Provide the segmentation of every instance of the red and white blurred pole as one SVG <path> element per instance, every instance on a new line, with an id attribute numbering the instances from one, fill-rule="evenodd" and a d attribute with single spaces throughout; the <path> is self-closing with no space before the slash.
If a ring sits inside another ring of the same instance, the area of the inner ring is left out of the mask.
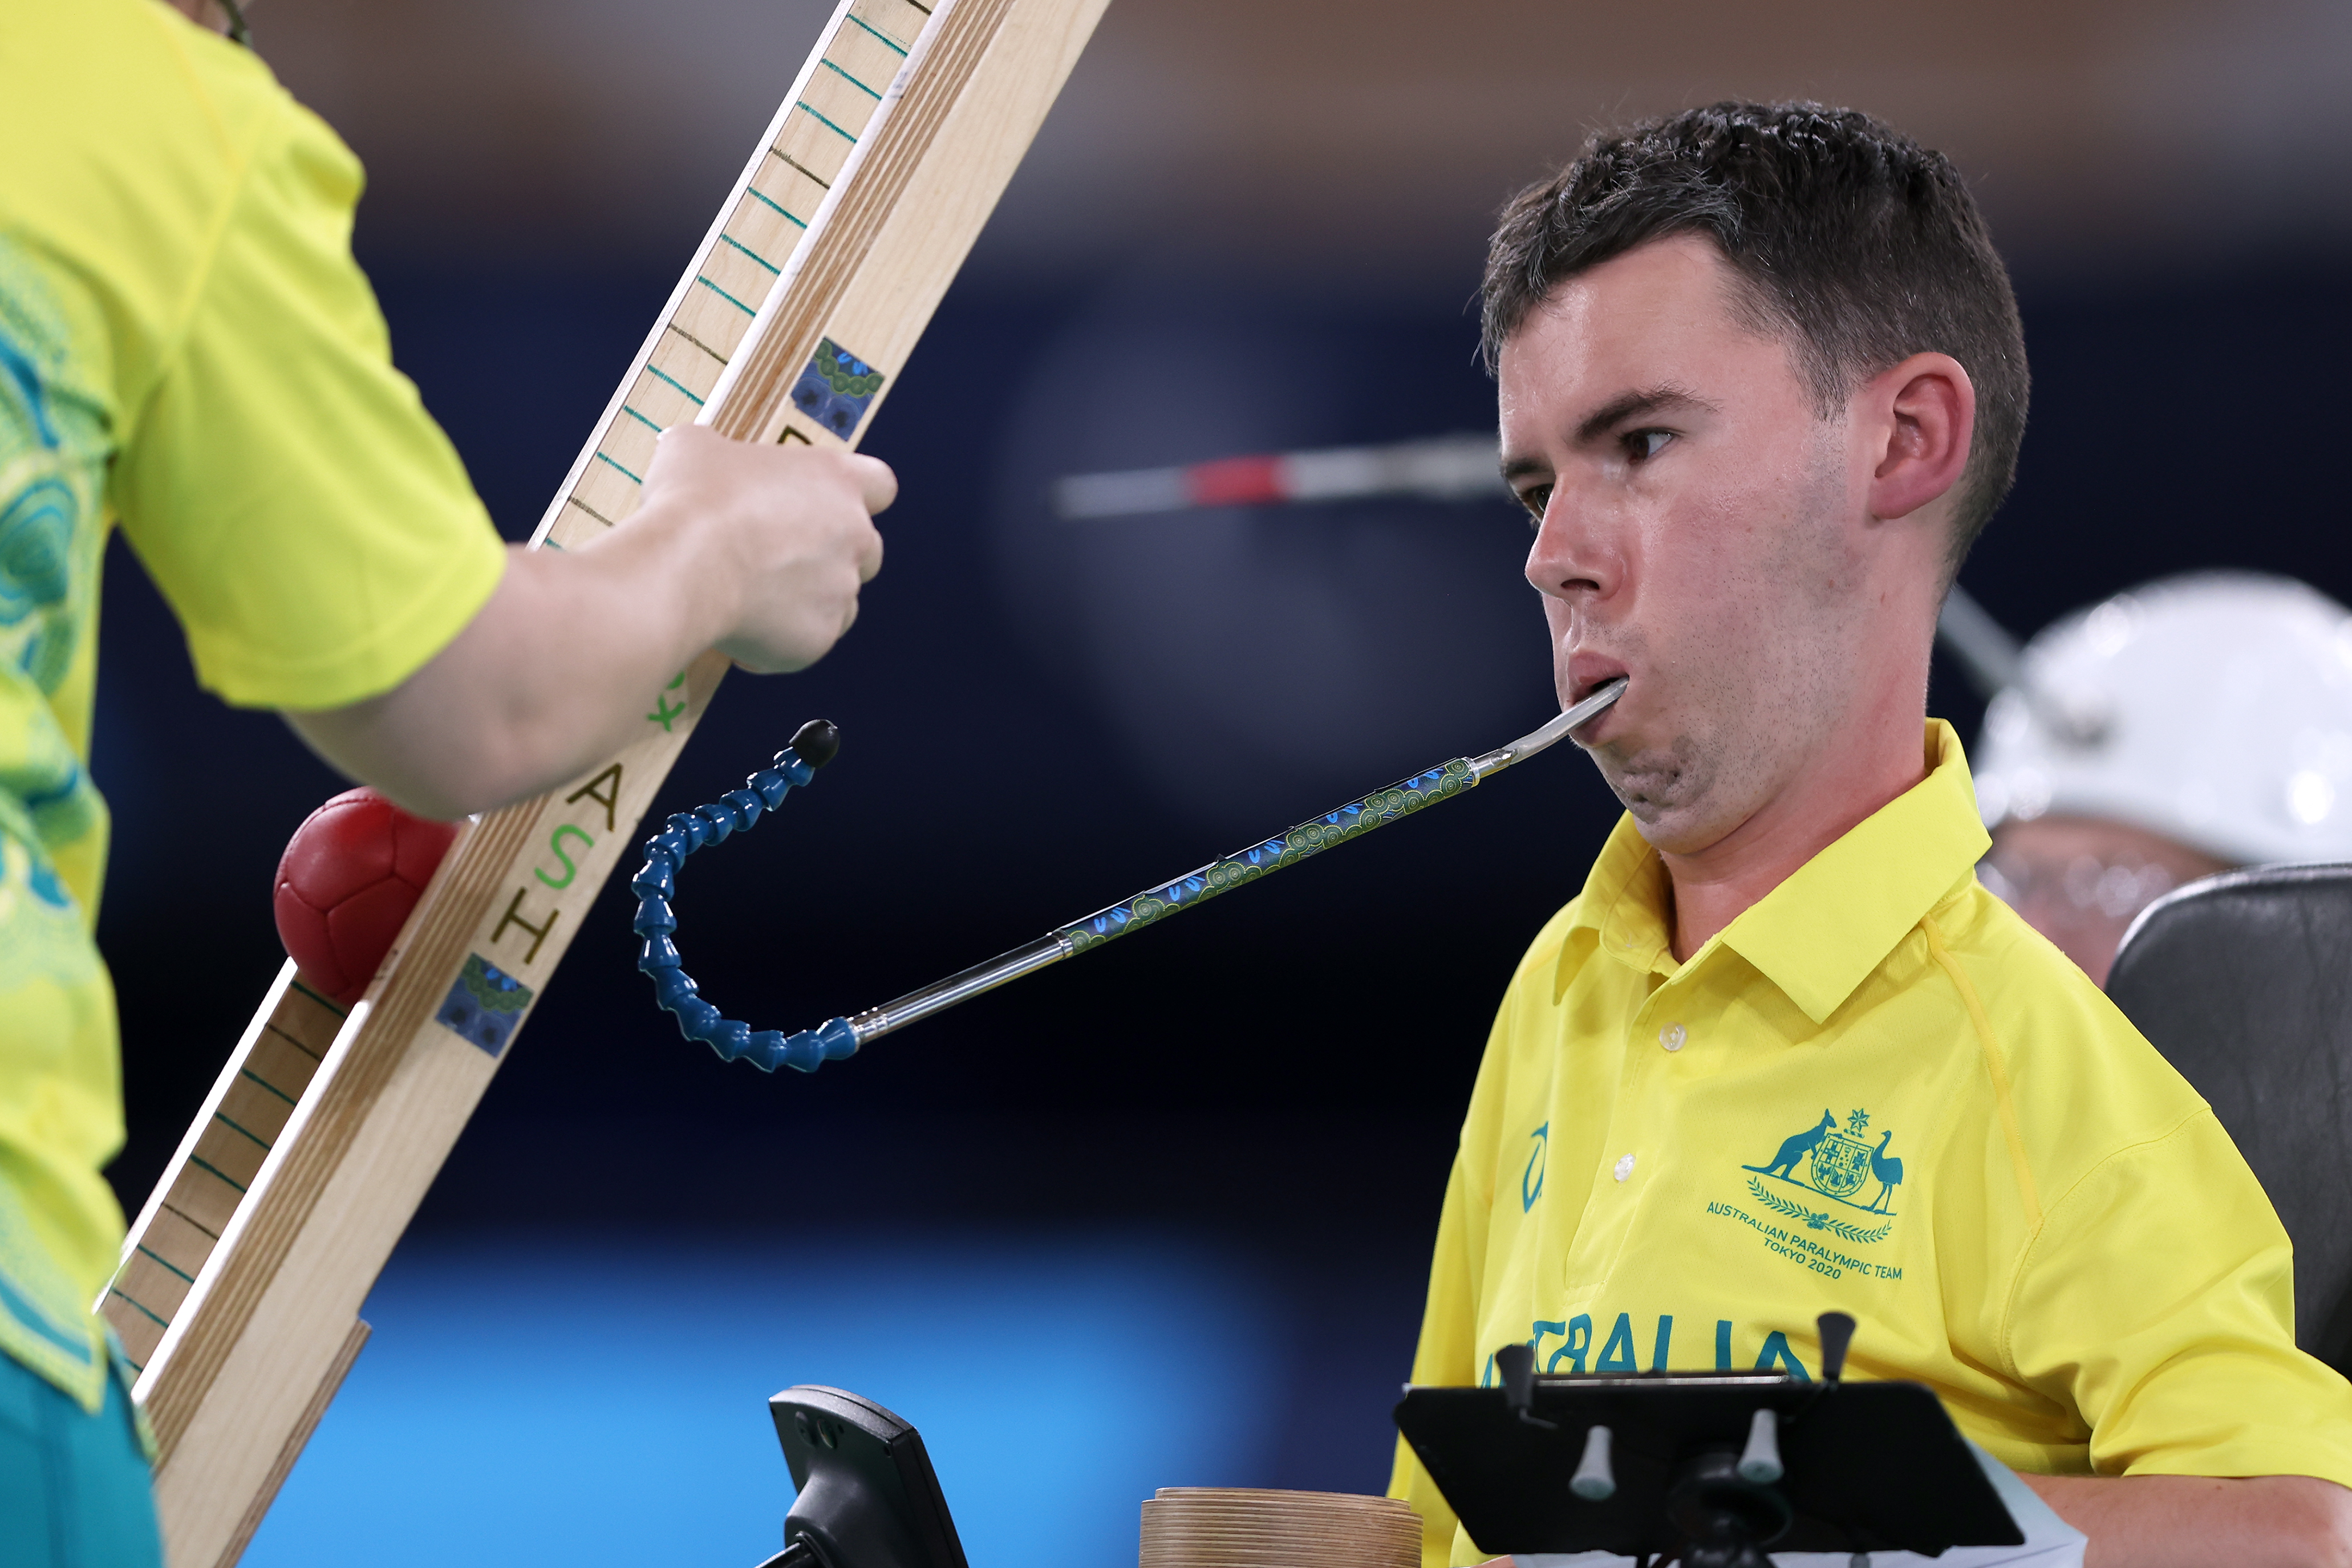
<path id="1" fill-rule="evenodd" d="M 1234 506 L 1264 506 L 1369 497 L 1405 497 L 1448 502 L 1510 498 L 1498 472 L 1497 444 L 1492 435 L 1460 434 L 1395 444 L 1240 456 L 1187 465 L 1065 476 L 1052 488 L 1055 509 L 1066 520 L 1086 520 Z M 2064 710 L 2053 696 L 2021 680 L 2019 642 L 1955 583 L 1941 610 L 1937 639 L 1986 698 L 2016 685 L 2058 733 L 2092 737 L 2099 718 Z"/>
<path id="2" fill-rule="evenodd" d="M 1450 502 L 1509 498 L 1499 475 L 1495 436 L 1464 434 L 1375 446 L 1347 447 L 1242 456 L 1180 466 L 1071 476 L 1055 483 L 1053 503 L 1059 517 L 1076 521 L 1217 507 L 1279 504 L 1391 497 Z"/>

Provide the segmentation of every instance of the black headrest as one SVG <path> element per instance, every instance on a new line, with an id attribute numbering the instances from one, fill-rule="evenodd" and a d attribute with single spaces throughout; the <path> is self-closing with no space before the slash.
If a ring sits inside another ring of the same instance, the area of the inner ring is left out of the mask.
<path id="1" fill-rule="evenodd" d="M 2122 1011 L 2209 1102 L 2266 1189 L 2294 1244 L 2296 1331 L 2301 1346 L 2343 1371 L 2352 1367 L 2352 864 L 2253 868 L 2209 878 L 2171 893 L 2144 912 L 2128 933 L 2110 973 L 2107 992 Z"/>

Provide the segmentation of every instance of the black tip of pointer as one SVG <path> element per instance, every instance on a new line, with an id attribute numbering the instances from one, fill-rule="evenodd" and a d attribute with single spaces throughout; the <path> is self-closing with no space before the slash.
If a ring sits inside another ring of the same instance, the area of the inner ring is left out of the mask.
<path id="1" fill-rule="evenodd" d="M 840 740 L 838 728 L 830 721 L 816 719 L 804 724 L 796 731 L 790 743 L 790 750 L 813 768 L 822 768 L 835 758 L 839 749 Z"/>
<path id="2" fill-rule="evenodd" d="M 1838 1311 L 1821 1313 L 1816 1322 L 1822 1348 L 1823 1381 L 1833 1385 L 1839 1381 L 1856 1324 L 1853 1317 Z"/>

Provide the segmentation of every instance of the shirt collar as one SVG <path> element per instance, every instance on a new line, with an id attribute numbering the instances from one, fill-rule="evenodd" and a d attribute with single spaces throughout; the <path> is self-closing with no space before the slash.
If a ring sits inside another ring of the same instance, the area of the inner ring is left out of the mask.
<path id="1" fill-rule="evenodd" d="M 1631 812 L 1622 814 L 1596 860 L 1579 901 L 1570 931 L 1580 927 L 1592 931 L 1600 951 L 1640 971 L 1671 974 L 1678 967 L 1671 951 L 1666 913 L 1668 881 L 1662 860 L 1643 837 Z"/>
<path id="2" fill-rule="evenodd" d="M 1824 1022 L 1932 908 L 1969 874 L 1990 844 L 1978 810 L 1963 747 L 1949 724 L 1931 718 L 1925 728 L 1928 776 L 1834 841 L 1732 922 L 1714 941 L 1740 954 L 1816 1023 Z M 1665 913 L 1667 883 L 1663 863 L 1641 835 L 1630 813 L 1621 820 L 1593 866 L 1572 925 L 1594 931 L 1599 949 L 1639 970 L 1675 974 Z"/>

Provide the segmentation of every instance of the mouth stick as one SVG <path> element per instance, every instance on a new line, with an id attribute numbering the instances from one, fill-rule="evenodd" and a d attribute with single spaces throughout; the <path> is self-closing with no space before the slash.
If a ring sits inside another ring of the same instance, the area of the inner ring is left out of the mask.
<path id="1" fill-rule="evenodd" d="M 678 864 L 698 847 L 717 841 L 760 813 L 743 809 L 752 796 L 781 801 L 786 783 L 803 785 L 838 744 L 829 724 L 805 726 L 770 773 L 754 775 L 751 789 L 730 795 L 734 803 L 677 815 L 646 846 L 647 864 L 631 883 L 641 900 L 635 928 L 646 939 L 639 967 L 654 977 L 659 1006 L 677 1015 L 686 1036 L 709 1044 L 726 1060 L 747 1057 L 766 1071 L 784 1064 L 804 1071 L 850 1054 L 867 1042 L 1023 977 L 1096 947 L 1473 788 L 1486 779 L 1552 746 L 1618 700 L 1628 683 L 1620 675 L 1525 737 L 1475 758 L 1457 758 L 1123 901 L 994 958 L 851 1017 L 838 1018 L 790 1037 L 723 1018 L 685 974 L 670 934 L 677 925 L 668 905 Z"/>

